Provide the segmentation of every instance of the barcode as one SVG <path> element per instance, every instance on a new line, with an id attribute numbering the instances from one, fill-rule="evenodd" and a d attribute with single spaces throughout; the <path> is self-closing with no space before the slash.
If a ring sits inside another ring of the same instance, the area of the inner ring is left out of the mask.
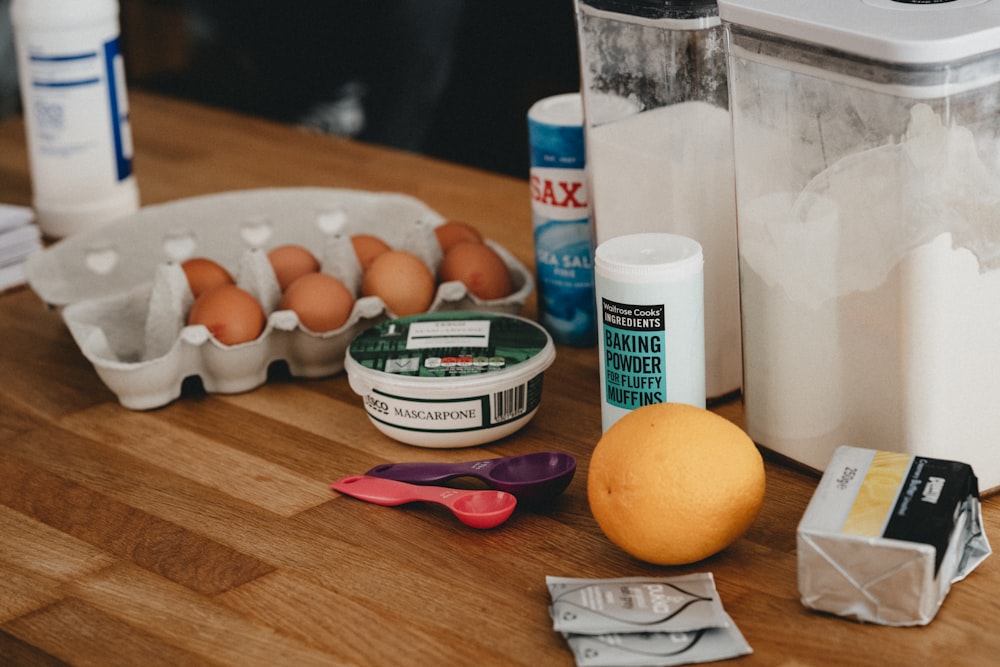
<path id="1" fill-rule="evenodd" d="M 503 422 L 518 417 L 526 412 L 527 386 L 523 384 L 516 387 L 502 391 L 493 393 L 492 404 L 492 423 L 498 423 Z"/>

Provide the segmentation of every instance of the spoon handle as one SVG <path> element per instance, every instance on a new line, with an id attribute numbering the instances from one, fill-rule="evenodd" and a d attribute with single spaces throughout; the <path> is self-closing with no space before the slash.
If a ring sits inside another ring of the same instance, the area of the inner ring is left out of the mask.
<path id="1" fill-rule="evenodd" d="M 462 492 L 451 489 L 417 486 L 390 479 L 356 475 L 344 478 L 333 483 L 330 487 L 339 492 L 366 501 L 385 506 L 395 506 L 411 502 L 420 501 L 436 502 L 447 506 L 453 498 Z"/>
<path id="2" fill-rule="evenodd" d="M 376 466 L 364 474 L 371 476 L 416 484 L 432 484 L 447 481 L 454 478 L 464 476 L 470 476 L 488 480 L 488 472 L 501 458 L 457 463 L 433 463 L 427 462 L 393 463 Z"/>

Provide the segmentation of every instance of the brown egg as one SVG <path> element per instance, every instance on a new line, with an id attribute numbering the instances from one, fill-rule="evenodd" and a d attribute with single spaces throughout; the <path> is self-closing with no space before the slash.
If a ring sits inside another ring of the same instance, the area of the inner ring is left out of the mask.
<path id="1" fill-rule="evenodd" d="M 291 310 L 296 313 L 301 324 L 311 331 L 321 333 L 338 329 L 347 322 L 351 314 L 355 300 L 353 295 L 341 281 L 331 275 L 323 273 L 308 273 L 293 281 L 283 293 L 279 306 L 282 310 Z"/>
<path id="2" fill-rule="evenodd" d="M 259 302 L 248 292 L 235 285 L 222 285 L 206 291 L 195 300 L 189 313 L 188 324 L 206 326 L 214 338 L 224 345 L 234 345 L 254 340 L 260 336 L 266 323 L 266 316 Z"/>
<path id="3" fill-rule="evenodd" d="M 380 255 L 374 260 L 363 278 L 362 290 L 363 296 L 379 296 L 394 315 L 403 316 L 426 312 L 433 301 L 436 288 L 433 273 L 421 259 L 410 252 L 399 250 L 391 250 Z"/>
<path id="4" fill-rule="evenodd" d="M 465 284 L 470 293 L 484 300 L 496 299 L 508 296 L 513 290 L 509 269 L 499 254 L 488 245 L 467 241 L 460 241 L 452 246 L 445 254 L 438 271 L 438 278 L 443 282 L 457 280 Z"/>
<path id="5" fill-rule="evenodd" d="M 363 271 L 367 270 L 376 257 L 392 248 L 384 241 L 377 236 L 366 234 L 359 234 L 351 237 L 352 246 Z"/>
<path id="6" fill-rule="evenodd" d="M 440 246 L 443 252 L 447 252 L 454 244 L 463 241 L 469 241 L 479 243 L 483 243 L 483 238 L 481 234 L 477 229 L 465 222 L 454 220 L 449 220 L 436 227 L 434 231 Z"/>
<path id="7" fill-rule="evenodd" d="M 272 249 L 268 254 L 269 261 L 273 269 L 281 291 L 285 289 L 297 278 L 307 273 L 319 272 L 320 268 L 320 263 L 317 259 L 309 250 L 302 246 L 294 244 L 287 244 Z"/>
<path id="8" fill-rule="evenodd" d="M 191 292 L 195 298 L 211 288 L 222 285 L 231 284 L 235 282 L 230 273 L 222 266 L 213 260 L 202 257 L 195 257 L 185 261 L 180 265 L 186 276 Z"/>

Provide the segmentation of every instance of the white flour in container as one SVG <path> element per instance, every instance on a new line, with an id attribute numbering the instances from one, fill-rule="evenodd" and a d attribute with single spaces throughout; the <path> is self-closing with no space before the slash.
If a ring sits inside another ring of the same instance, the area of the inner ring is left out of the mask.
<path id="1" fill-rule="evenodd" d="M 748 433 L 758 443 L 821 470 L 837 447 L 846 443 L 968 462 L 978 473 L 983 490 L 1000 486 L 1000 413 L 995 404 L 1000 391 L 1000 271 L 995 270 L 996 221 L 1000 215 L 1000 183 L 979 160 L 971 134 L 959 127 L 944 127 L 926 104 L 914 106 L 907 135 L 897 142 L 845 157 L 819 174 L 801 194 L 767 194 L 740 209 L 740 254 L 742 265 L 743 331 L 746 359 L 744 395 Z"/>
<path id="2" fill-rule="evenodd" d="M 620 121 L 588 127 L 586 145 L 596 240 L 597 244 L 620 235 L 647 232 L 667 232 L 695 238 L 703 247 L 705 264 L 706 393 L 711 399 L 740 389 L 742 371 L 734 177 L 730 116 L 727 110 L 702 102 L 689 101 L 632 115 Z"/>

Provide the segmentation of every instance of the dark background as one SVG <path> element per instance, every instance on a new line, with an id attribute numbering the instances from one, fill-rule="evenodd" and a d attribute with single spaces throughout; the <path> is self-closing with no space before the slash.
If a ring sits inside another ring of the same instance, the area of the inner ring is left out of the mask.
<path id="1" fill-rule="evenodd" d="M 533 102 L 547 96 L 579 90 L 579 71 L 572 0 L 532 0 L 509 3 L 492 3 L 473 0 L 467 3 L 468 11 L 460 35 L 454 77 L 442 101 L 441 112 L 432 127 L 430 152 L 435 155 L 488 169 L 526 177 L 528 169 L 527 111 Z"/>
<path id="2" fill-rule="evenodd" d="M 517 177 L 527 177 L 528 159 L 526 112 L 533 102 L 546 96 L 579 90 L 579 70 L 572 0 L 514 0 L 500 3 L 477 0 L 446 0 L 458 8 L 446 82 L 418 144 L 397 147 Z M 246 66 L 244 53 L 270 40 L 285 39 L 291 52 L 352 41 L 345 56 L 309 56 L 313 74 L 325 75 L 347 66 L 363 69 L 368 77 L 390 78 L 408 64 L 406 48 L 393 42 L 368 44 L 365 30 L 388 22 L 379 13 L 392 5 L 381 0 L 359 0 L 342 5 L 356 15 L 339 21 L 327 16 L 333 5 L 295 0 L 261 6 L 261 12 L 273 15 L 248 17 L 253 2 L 233 3 L 243 13 L 225 26 L 239 29 L 227 44 L 205 45 L 205 40 L 192 31 L 187 0 L 122 0 L 122 38 L 130 87 L 143 88 L 285 121 L 275 103 L 290 95 L 291 80 L 281 80 L 282 92 L 272 92 L 277 84 L 253 80 L 255 69 Z M 257 18 L 260 25 L 295 19 L 283 32 L 257 26 L 248 18 Z M 220 8 L 220 0 L 204 0 L 212 12 Z M 377 143 L 386 143 L 363 135 L 356 138 Z M 425 6 L 430 7 L 436 0 L 420 0 Z"/>

